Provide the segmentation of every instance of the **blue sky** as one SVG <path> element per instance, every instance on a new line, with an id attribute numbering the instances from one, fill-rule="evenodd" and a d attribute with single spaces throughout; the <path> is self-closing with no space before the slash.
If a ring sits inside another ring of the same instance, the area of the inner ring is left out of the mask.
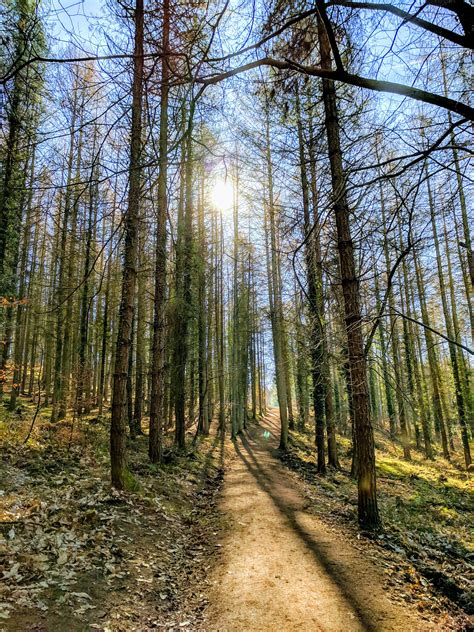
<path id="1" fill-rule="evenodd" d="M 78 48 L 91 53 L 96 53 L 99 44 L 101 43 L 97 41 L 97 36 L 90 30 L 99 24 L 104 14 L 103 7 L 105 3 L 95 0 L 50 0 L 49 9 L 46 11 L 48 16 L 47 21 L 49 25 L 52 38 L 51 45 L 55 48 L 69 42 L 75 44 Z"/>

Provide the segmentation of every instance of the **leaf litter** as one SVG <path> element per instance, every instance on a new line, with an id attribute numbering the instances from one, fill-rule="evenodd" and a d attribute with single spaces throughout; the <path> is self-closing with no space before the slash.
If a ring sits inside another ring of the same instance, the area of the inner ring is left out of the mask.
<path id="1" fill-rule="evenodd" d="M 35 630 L 66 629 L 70 631 L 90 629 L 115 632 L 134 630 L 181 629 L 196 626 L 205 605 L 206 570 L 215 552 L 212 541 L 221 527 L 215 500 L 223 477 L 222 460 L 218 461 L 217 441 L 209 437 L 193 453 L 193 470 L 189 471 L 185 456 L 171 458 L 169 465 L 153 469 L 147 462 L 145 437 L 141 437 L 132 445 L 130 468 L 140 484 L 137 492 L 119 492 L 111 488 L 108 479 L 108 461 L 94 449 L 74 449 L 68 453 L 58 444 L 52 450 L 7 445 L 1 466 L 0 519 L 0 574 L 2 586 L 0 596 L 0 629 L 8 630 L 31 629 Z"/>

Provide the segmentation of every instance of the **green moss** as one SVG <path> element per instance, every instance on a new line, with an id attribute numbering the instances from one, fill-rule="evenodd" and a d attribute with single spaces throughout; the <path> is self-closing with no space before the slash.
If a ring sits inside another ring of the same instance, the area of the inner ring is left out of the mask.
<path id="1" fill-rule="evenodd" d="M 435 508 L 434 512 L 435 518 L 439 518 L 448 524 L 454 524 L 458 518 L 458 512 L 445 506 Z"/>
<path id="2" fill-rule="evenodd" d="M 141 486 L 139 482 L 133 475 L 129 470 L 125 470 L 123 474 L 124 490 L 132 492 L 137 492 L 141 490 Z"/>
<path id="3" fill-rule="evenodd" d="M 418 468 L 413 464 L 390 457 L 377 457 L 376 465 L 378 470 L 381 475 L 386 475 L 398 478 L 402 478 L 408 476 L 418 476 Z"/>

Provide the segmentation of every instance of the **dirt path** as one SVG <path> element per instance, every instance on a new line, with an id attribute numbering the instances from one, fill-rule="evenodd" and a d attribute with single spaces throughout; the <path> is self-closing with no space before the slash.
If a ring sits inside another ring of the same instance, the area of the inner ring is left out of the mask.
<path id="1" fill-rule="evenodd" d="M 236 442 L 237 456 L 226 474 L 221 509 L 230 522 L 223 544 L 221 563 L 215 573 L 204 629 L 223 632 L 290 631 L 386 631 L 421 632 L 438 629 L 408 607 L 395 603 L 387 596 L 383 574 L 355 548 L 342 539 L 341 535 L 304 510 L 305 500 L 298 481 L 294 480 L 272 453 L 278 444 L 278 418 L 274 412 L 246 436 Z"/>

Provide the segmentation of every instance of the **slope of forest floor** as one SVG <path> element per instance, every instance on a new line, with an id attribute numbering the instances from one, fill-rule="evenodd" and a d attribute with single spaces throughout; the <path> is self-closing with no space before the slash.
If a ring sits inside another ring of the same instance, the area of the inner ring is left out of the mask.
<path id="1" fill-rule="evenodd" d="M 3 577 L 0 610 L 0 630 L 81 631 L 123 632 L 162 629 L 201 630 L 209 599 L 215 588 L 211 582 L 220 566 L 221 541 L 228 530 L 228 520 L 219 497 L 225 469 L 239 447 L 210 436 L 193 447 L 190 433 L 186 455 L 174 452 L 170 435 L 164 465 L 158 467 L 148 464 L 146 436 L 129 443 L 129 461 L 137 489 L 123 494 L 112 490 L 109 483 L 108 420 L 92 416 L 50 424 L 48 408 L 41 411 L 29 441 L 24 444 L 36 406 L 24 399 L 14 414 L 0 407 L 0 447 L 2 451 L 0 495 L 0 573 Z M 292 432 L 290 451 L 281 457 L 290 477 L 303 481 L 306 503 L 303 510 L 318 517 L 386 573 L 388 585 L 397 598 L 432 620 L 446 617 L 445 630 L 471 630 L 466 614 L 473 611 L 468 590 L 474 552 L 469 538 L 471 481 L 456 461 L 427 462 L 414 451 L 411 464 L 402 460 L 400 447 L 379 434 L 377 438 L 380 507 L 385 529 L 375 540 L 360 536 L 356 522 L 356 485 L 347 474 L 350 466 L 349 441 L 340 437 L 341 471 L 330 471 L 325 478 L 315 473 L 313 434 Z M 272 415 L 273 430 L 278 434 L 278 420 Z"/>
<path id="2" fill-rule="evenodd" d="M 202 440 L 196 448 L 189 447 L 186 455 L 166 451 L 166 465 L 156 467 L 147 463 L 147 437 L 140 437 L 130 445 L 130 468 L 137 484 L 134 492 L 120 493 L 110 489 L 108 466 L 108 429 L 104 420 L 90 418 L 75 422 L 74 427 L 69 419 L 52 426 L 48 421 L 49 410 L 42 410 L 28 444 L 24 444 L 33 413 L 33 406 L 24 400 L 18 412 L 9 414 L 0 406 L 0 447 L 2 451 L 0 495 L 0 573 L 3 577 L 0 599 L 0 630 L 77 631 L 98 629 L 106 632 L 158 629 L 197 629 L 200 613 L 206 604 L 207 572 L 218 549 L 214 539 L 222 525 L 215 501 L 224 475 L 225 447 L 213 437 Z"/>
<path id="3" fill-rule="evenodd" d="M 290 450 L 279 456 L 284 464 L 306 482 L 307 509 L 325 521 L 342 527 L 362 548 L 369 549 L 391 578 L 392 583 L 409 589 L 400 591 L 405 600 L 416 602 L 419 609 L 436 612 L 451 611 L 463 621 L 474 614 L 474 596 L 472 590 L 474 562 L 474 545 L 472 537 L 473 511 L 473 488 L 472 475 L 466 472 L 461 463 L 461 456 L 449 462 L 440 457 L 430 462 L 414 449 L 411 462 L 404 461 L 401 446 L 382 433 L 376 432 L 376 448 L 377 486 L 383 531 L 372 538 L 361 537 L 357 528 L 357 485 L 349 475 L 351 464 L 351 448 L 349 439 L 339 437 L 339 449 L 340 471 L 329 469 L 326 476 L 317 475 L 314 454 L 314 433 L 309 429 L 305 432 L 292 431 L 290 439 Z"/>

